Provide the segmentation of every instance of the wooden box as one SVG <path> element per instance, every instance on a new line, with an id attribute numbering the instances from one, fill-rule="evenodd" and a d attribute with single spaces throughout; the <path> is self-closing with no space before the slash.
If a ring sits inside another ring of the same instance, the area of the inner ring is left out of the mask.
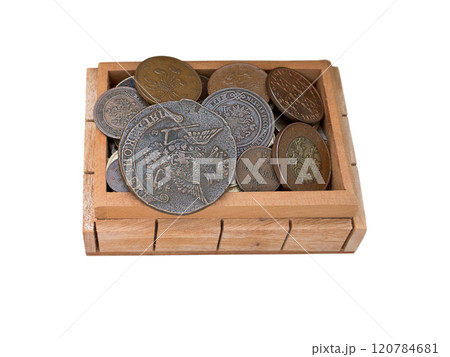
<path id="1" fill-rule="evenodd" d="M 140 254 L 194 254 L 273 253 L 340 253 L 355 252 L 366 231 L 364 211 L 356 162 L 338 68 L 331 66 L 329 61 L 246 61 L 268 71 L 281 65 L 297 70 L 313 82 L 321 95 L 325 106 L 325 115 L 322 125 L 327 138 L 332 164 L 332 179 L 329 189 L 320 191 L 226 192 L 217 202 L 205 209 L 193 214 L 179 217 L 162 213 L 146 206 L 130 193 L 108 192 L 105 175 L 108 152 L 107 138 L 97 129 L 93 119 L 93 107 L 98 96 L 130 75 L 134 75 L 138 62 L 100 63 L 98 68 L 87 69 L 85 151 L 84 174 L 84 207 L 83 230 L 86 255 Z M 232 61 L 194 61 L 188 63 L 201 74 L 209 76 L 216 69 Z"/>

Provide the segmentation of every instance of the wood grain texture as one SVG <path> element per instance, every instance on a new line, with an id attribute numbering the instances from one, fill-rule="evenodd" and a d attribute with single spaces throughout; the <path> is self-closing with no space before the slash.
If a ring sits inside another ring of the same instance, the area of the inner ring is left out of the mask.
<path id="1" fill-rule="evenodd" d="M 301 251 L 305 252 L 324 251 L 330 251 L 339 252 L 343 246 L 352 229 L 352 223 L 351 219 L 291 219 L 291 231 L 282 250 L 285 251 Z"/>
<path id="2" fill-rule="evenodd" d="M 90 121 L 85 121 L 84 156 L 84 173 L 94 174 L 94 149 L 95 141 L 94 139 L 97 128 L 95 123 Z"/>
<path id="3" fill-rule="evenodd" d="M 258 219 L 223 219 L 223 230 L 218 252 L 227 251 L 280 251 L 289 231 L 289 219 L 280 219 L 276 221 L 271 218 L 262 218 Z"/>
<path id="4" fill-rule="evenodd" d="M 344 141 L 346 146 L 346 150 L 348 157 L 348 159 L 351 165 L 356 165 L 357 163 L 355 151 L 351 132 L 348 118 L 347 109 L 344 96 L 341 78 L 340 75 L 339 70 L 336 66 L 330 69 L 333 74 L 335 90 L 334 90 L 338 106 L 339 112 L 341 116 L 341 121 L 343 133 Z"/>
<path id="5" fill-rule="evenodd" d="M 367 230 L 366 219 L 364 210 L 364 206 L 359 175 L 357 166 L 352 166 L 354 180 L 355 190 L 359 201 L 358 210 L 353 218 L 353 229 L 344 247 L 344 251 L 349 252 L 355 252 L 359 246 L 363 239 Z"/>
<path id="6" fill-rule="evenodd" d="M 131 253 L 140 254 L 144 253 L 148 254 L 152 253 L 155 234 L 155 220 L 145 220 L 123 219 L 121 220 L 97 220 L 96 225 L 97 233 L 98 237 L 99 251 L 103 253 L 109 253 L 118 252 L 123 253 L 127 252 Z"/>
<path id="7" fill-rule="evenodd" d="M 155 247 L 155 251 L 159 252 L 168 251 L 166 252 L 177 251 L 216 251 L 221 229 L 221 224 L 220 219 L 192 219 L 184 220 L 174 218 L 174 219 L 158 219 L 157 237 Z"/>
<path id="8" fill-rule="evenodd" d="M 85 121 L 94 121 L 93 114 L 93 110 L 95 103 L 97 99 L 97 78 L 98 68 L 88 68 L 86 78 L 86 94 L 85 117 Z"/>
<path id="9" fill-rule="evenodd" d="M 95 228 L 94 202 L 93 197 L 94 179 L 94 175 L 90 174 L 84 174 L 83 179 L 83 234 L 84 240 L 85 250 L 87 254 L 92 254 L 97 252 L 97 246 Z"/>

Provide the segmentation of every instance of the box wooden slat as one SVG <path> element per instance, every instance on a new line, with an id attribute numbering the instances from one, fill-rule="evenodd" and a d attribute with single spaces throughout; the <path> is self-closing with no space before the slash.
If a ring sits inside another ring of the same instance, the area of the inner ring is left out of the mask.
<path id="1" fill-rule="evenodd" d="M 284 242 L 289 231 L 289 219 L 279 219 L 276 221 L 271 218 L 262 218 L 258 219 L 223 219 L 223 230 L 219 247 L 219 251 L 281 251 Z"/>
<path id="2" fill-rule="evenodd" d="M 142 220 L 125 219 L 121 220 L 98 220 L 96 226 L 97 231 L 99 248 L 100 252 L 105 252 L 114 253 L 121 252 L 141 254 L 150 254 L 153 250 L 153 245 L 155 238 L 155 221 L 149 220 Z"/>
<path id="3" fill-rule="evenodd" d="M 291 230 L 289 235 L 283 248 L 284 251 L 297 251 L 310 252 L 333 251 L 340 251 L 353 228 L 351 219 L 307 219 L 302 218 L 291 220 Z"/>
<path id="4" fill-rule="evenodd" d="M 220 219 L 192 219 L 184 220 L 176 219 L 159 219 L 157 223 L 158 228 L 155 248 L 155 252 L 197 251 L 207 251 L 214 252 L 217 250 L 221 229 L 221 223 Z"/>

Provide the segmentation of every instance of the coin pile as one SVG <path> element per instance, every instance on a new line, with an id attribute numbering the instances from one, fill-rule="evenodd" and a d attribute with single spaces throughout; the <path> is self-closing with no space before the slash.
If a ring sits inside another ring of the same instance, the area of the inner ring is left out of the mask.
<path id="1" fill-rule="evenodd" d="M 331 173 L 331 161 L 323 131 L 319 125 L 324 113 L 324 106 L 320 95 L 311 82 L 297 71 L 287 68 L 276 68 L 268 72 L 248 63 L 230 63 L 214 71 L 210 77 L 198 73 L 187 63 L 172 57 L 159 56 L 149 58 L 139 64 L 134 75 L 125 79 L 99 97 L 94 108 L 94 119 L 100 131 L 110 138 L 110 156 L 107 163 L 106 178 L 109 190 L 120 192 L 129 191 L 150 207 L 170 214 L 189 214 L 209 206 L 219 199 L 224 192 L 294 190 L 324 190 L 329 184 Z"/>

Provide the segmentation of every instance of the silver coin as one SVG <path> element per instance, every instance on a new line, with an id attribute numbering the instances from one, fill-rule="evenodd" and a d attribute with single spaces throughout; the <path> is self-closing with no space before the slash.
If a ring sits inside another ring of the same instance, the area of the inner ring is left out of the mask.
<path id="1" fill-rule="evenodd" d="M 148 107 L 139 113 L 130 121 L 125 129 L 119 145 L 119 163 L 126 183 L 130 190 L 147 205 L 163 212 L 173 214 L 189 214 L 205 208 L 215 202 L 226 190 L 234 175 L 236 156 L 236 146 L 230 128 L 220 116 L 192 100 L 184 99 L 176 102 L 164 102 Z"/>
<path id="2" fill-rule="evenodd" d="M 130 119 L 143 109 L 148 106 L 148 102 L 144 101 L 135 89 L 128 87 L 120 87 L 108 90 L 99 97 L 94 107 L 94 120 L 99 130 L 104 134 L 109 137 L 117 139 L 121 137 L 123 130 Z"/>
<path id="3" fill-rule="evenodd" d="M 116 87 L 130 87 L 136 89 L 135 81 L 134 76 L 131 76 L 121 81 Z"/>
<path id="4" fill-rule="evenodd" d="M 254 146 L 268 146 L 274 132 L 274 117 L 272 111 L 266 101 L 257 94 L 249 90 L 241 88 L 227 88 L 215 92 L 209 96 L 203 101 L 202 105 L 210 109 L 221 116 L 229 125 L 232 131 L 233 136 L 236 141 L 238 156 L 247 149 Z"/>
<path id="5" fill-rule="evenodd" d="M 118 192 L 128 192 L 128 188 L 124 180 L 120 170 L 118 159 L 117 155 L 109 164 L 106 171 L 106 180 L 108 185 L 113 191 Z"/>

